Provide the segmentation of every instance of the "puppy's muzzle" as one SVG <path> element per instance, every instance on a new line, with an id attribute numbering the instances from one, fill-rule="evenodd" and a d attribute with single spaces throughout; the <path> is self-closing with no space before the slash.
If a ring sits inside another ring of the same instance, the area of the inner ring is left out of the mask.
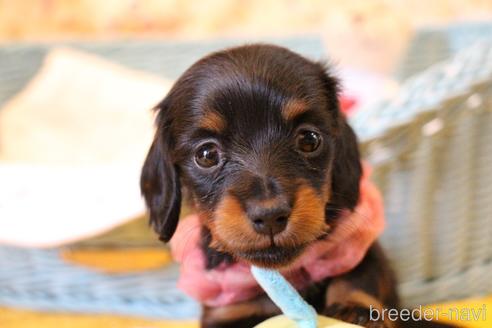
<path id="1" fill-rule="evenodd" d="M 277 198 L 259 202 L 253 202 L 248 204 L 247 209 L 247 215 L 251 222 L 252 226 L 256 232 L 260 234 L 273 236 L 285 230 L 288 224 L 289 217 L 291 213 L 291 208 L 283 198 L 277 196 Z"/>

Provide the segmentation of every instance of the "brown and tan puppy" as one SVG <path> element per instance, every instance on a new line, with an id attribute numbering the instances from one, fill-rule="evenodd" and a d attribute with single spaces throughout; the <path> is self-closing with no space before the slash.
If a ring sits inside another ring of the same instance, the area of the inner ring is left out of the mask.
<path id="1" fill-rule="evenodd" d="M 286 49 L 270 45 L 248 45 L 214 53 L 198 61 L 181 76 L 164 100 L 158 105 L 157 131 L 142 172 L 141 188 L 150 212 L 150 222 L 165 243 L 169 241 L 177 227 L 183 192 L 202 220 L 202 242 L 208 270 L 240 259 L 259 266 L 276 268 L 287 265 L 303 255 L 304 250 L 313 243 L 328 236 L 343 216 L 339 213 L 353 210 L 359 199 L 359 183 L 362 173 L 356 137 L 339 110 L 337 81 L 323 65 L 306 59 Z M 370 321 L 369 308 L 398 307 L 395 281 L 379 246 L 374 244 L 363 259 L 351 272 L 315 283 L 300 291 L 319 313 L 369 327 L 393 327 L 392 321 Z M 253 300 L 218 308 L 203 307 L 202 327 L 250 327 L 280 312 L 264 294 Z"/>

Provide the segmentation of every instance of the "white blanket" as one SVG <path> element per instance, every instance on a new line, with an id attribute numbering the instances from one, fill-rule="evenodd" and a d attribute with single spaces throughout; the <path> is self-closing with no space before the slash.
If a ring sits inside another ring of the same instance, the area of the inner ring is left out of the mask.
<path id="1" fill-rule="evenodd" d="M 169 82 L 144 73 L 133 71 L 105 61 L 94 56 L 67 49 L 55 49 L 47 57 L 43 66 L 27 87 L 0 110 L 0 242 L 24 246 L 50 247 L 82 239 L 105 231 L 143 213 L 144 209 L 138 185 L 140 168 L 153 136 L 153 114 L 151 110 L 166 94 L 170 86 Z"/>

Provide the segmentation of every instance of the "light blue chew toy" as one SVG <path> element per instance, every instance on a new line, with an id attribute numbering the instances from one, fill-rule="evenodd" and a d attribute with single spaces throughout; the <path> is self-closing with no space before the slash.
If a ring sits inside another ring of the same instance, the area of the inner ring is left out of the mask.
<path id="1" fill-rule="evenodd" d="M 304 300 L 288 281 L 276 270 L 266 269 L 252 266 L 251 271 L 254 277 L 270 298 L 282 311 L 284 315 L 296 322 L 299 328 L 317 328 L 317 314 L 314 308 L 306 302 Z"/>
<path id="2" fill-rule="evenodd" d="M 261 268 L 252 266 L 251 271 L 253 276 L 271 299 L 282 311 L 284 315 L 273 317 L 256 326 L 256 328 L 293 328 L 296 326 L 299 328 L 355 328 L 360 326 L 342 322 L 328 317 L 318 315 L 313 307 L 306 303 L 296 290 L 290 284 L 278 271 L 274 270 Z"/>

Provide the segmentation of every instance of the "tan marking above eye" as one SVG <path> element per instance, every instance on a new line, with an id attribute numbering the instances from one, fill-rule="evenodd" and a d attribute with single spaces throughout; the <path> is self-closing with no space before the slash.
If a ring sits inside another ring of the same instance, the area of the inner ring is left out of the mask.
<path id="1" fill-rule="evenodd" d="M 291 99 L 282 107 L 281 112 L 283 118 L 288 121 L 293 119 L 309 110 L 308 107 L 307 103 L 303 100 L 299 99 Z"/>
<path id="2" fill-rule="evenodd" d="M 221 133 L 225 129 L 226 125 L 226 122 L 224 118 L 218 113 L 214 111 L 209 111 L 204 114 L 204 115 L 200 120 L 199 125 L 200 127 L 217 133 Z"/>

